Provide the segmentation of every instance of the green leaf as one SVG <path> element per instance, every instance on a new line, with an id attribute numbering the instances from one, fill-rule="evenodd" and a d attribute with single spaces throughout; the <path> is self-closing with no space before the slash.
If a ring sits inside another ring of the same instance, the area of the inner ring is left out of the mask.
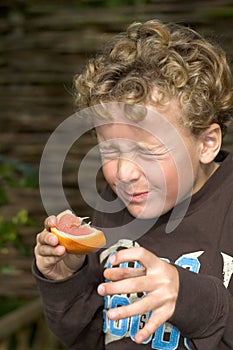
<path id="1" fill-rule="evenodd" d="M 6 192 L 3 187 L 2 188 L 0 184 L 0 204 L 7 204 L 8 202 L 8 198 Z"/>

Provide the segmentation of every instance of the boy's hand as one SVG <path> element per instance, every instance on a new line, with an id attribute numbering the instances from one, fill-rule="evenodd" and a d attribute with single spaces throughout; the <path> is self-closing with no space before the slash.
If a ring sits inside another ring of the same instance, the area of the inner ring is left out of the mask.
<path id="1" fill-rule="evenodd" d="M 165 322 L 172 316 L 174 312 L 179 289 L 179 276 L 176 268 L 145 249 L 141 248 L 131 248 L 122 250 L 110 257 L 110 262 L 113 266 L 124 262 L 137 261 L 144 267 L 140 268 L 120 268 L 118 267 L 106 269 L 104 273 L 105 278 L 112 282 L 100 284 L 97 291 L 101 295 L 125 294 L 141 292 L 147 292 L 147 295 L 140 300 L 129 305 L 111 309 L 107 313 L 110 320 L 117 320 L 136 315 L 144 314 L 152 311 L 151 317 L 143 328 L 136 333 L 135 340 L 137 343 L 141 343 L 151 335 Z"/>
<path id="2" fill-rule="evenodd" d="M 37 235 L 37 243 L 34 250 L 36 259 L 36 264 L 41 273 L 48 279 L 57 280 L 61 280 L 66 278 L 70 276 L 79 269 L 80 269 L 83 264 L 85 259 L 85 255 L 80 255 L 68 254 L 63 246 L 59 245 L 58 239 L 55 234 L 54 234 L 49 231 L 51 227 L 56 225 L 56 216 L 49 216 L 45 221 L 45 229 Z"/>

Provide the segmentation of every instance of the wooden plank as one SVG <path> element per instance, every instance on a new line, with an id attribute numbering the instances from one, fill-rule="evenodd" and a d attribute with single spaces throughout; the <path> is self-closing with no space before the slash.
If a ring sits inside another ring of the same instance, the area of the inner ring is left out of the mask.
<path id="1" fill-rule="evenodd" d="M 33 322 L 37 321 L 39 317 L 43 315 L 43 310 L 42 303 L 39 297 L 36 299 L 31 301 L 26 304 L 25 306 L 18 309 L 0 318 L 0 340 L 5 338 L 9 336 L 13 333 L 18 331 L 19 329 L 24 327 L 27 326 Z"/>

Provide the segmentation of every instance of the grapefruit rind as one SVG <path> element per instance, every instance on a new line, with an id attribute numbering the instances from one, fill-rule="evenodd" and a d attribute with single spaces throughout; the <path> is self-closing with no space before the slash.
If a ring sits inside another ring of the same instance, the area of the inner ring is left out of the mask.
<path id="1" fill-rule="evenodd" d="M 93 232 L 89 234 L 85 235 L 73 235 L 60 231 L 55 227 L 51 227 L 51 232 L 55 234 L 58 238 L 59 242 L 59 244 L 65 247 L 68 253 L 77 254 L 86 254 L 95 252 L 106 244 L 106 240 L 105 236 L 103 232 L 94 228 L 90 228 Z"/>

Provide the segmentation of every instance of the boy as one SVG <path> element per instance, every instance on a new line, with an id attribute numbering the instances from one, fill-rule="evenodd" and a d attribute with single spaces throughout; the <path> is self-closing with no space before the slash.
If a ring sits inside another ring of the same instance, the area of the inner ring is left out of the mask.
<path id="1" fill-rule="evenodd" d="M 48 229 L 56 223 L 55 215 L 46 219 L 44 230 L 38 234 L 35 250 L 36 261 L 33 268 L 44 303 L 48 325 L 69 349 L 131 349 L 187 349 L 214 350 L 233 349 L 233 234 L 233 165 L 230 155 L 220 150 L 222 136 L 232 119 L 233 96 L 232 91 L 232 78 L 223 52 L 190 29 L 181 26 L 169 25 L 154 20 L 130 25 L 126 32 L 116 37 L 101 54 L 90 62 L 84 72 L 76 78 L 77 100 L 79 108 L 91 107 L 102 160 L 103 172 L 108 184 L 93 218 L 93 224 L 102 228 L 109 238 L 114 235 L 111 246 L 95 254 L 84 256 L 67 254 L 56 238 Z M 108 210 L 118 197 L 123 204 L 121 209 Z"/>

